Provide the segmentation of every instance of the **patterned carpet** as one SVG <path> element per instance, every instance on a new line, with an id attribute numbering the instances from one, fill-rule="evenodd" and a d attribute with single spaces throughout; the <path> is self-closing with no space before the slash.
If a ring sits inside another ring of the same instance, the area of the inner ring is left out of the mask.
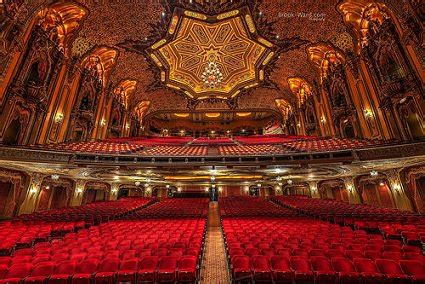
<path id="1" fill-rule="evenodd" d="M 217 202 L 211 202 L 210 204 L 208 216 L 208 225 L 205 251 L 201 271 L 201 283 L 219 283 L 221 284 L 230 283 L 224 242 L 221 234 L 219 210 Z"/>

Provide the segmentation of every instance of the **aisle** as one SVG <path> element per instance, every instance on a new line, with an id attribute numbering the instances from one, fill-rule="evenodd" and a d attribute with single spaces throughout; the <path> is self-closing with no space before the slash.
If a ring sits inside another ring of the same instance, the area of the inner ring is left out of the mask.
<path id="1" fill-rule="evenodd" d="M 208 216 L 206 243 L 204 257 L 202 264 L 201 275 L 201 283 L 230 283 L 224 242 L 222 238 L 220 223 L 220 217 L 217 202 L 210 202 Z"/>

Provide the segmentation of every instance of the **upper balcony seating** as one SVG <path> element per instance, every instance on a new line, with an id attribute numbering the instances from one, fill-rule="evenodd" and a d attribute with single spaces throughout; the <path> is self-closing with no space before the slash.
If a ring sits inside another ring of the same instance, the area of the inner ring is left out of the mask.
<path id="1" fill-rule="evenodd" d="M 160 219 L 162 220 L 114 221 L 80 230 L 76 233 L 69 233 L 61 240 L 55 240 L 36 244 L 33 248 L 19 250 L 12 256 L 0 257 L 0 279 L 0 283 L 118 283 L 125 282 L 138 283 L 167 281 L 171 282 L 182 281 L 194 283 L 198 277 L 198 270 L 205 230 L 205 219 Z"/>
<path id="2" fill-rule="evenodd" d="M 33 246 L 35 242 L 45 241 L 52 237 L 62 236 L 67 233 L 79 230 L 89 225 L 97 224 L 115 218 L 119 217 L 138 208 L 145 206 L 154 201 L 150 198 L 132 198 L 130 199 L 124 199 L 117 201 L 102 202 L 94 203 L 82 206 L 50 210 L 21 215 L 9 221 L 0 222 L 0 255 L 9 255 L 15 248 L 29 247 Z"/>
<path id="3" fill-rule="evenodd" d="M 334 200 L 320 199 L 314 199 L 306 197 L 294 196 L 282 197 L 284 196 L 276 196 L 272 198 L 275 202 L 295 209 L 307 214 L 313 215 L 324 219 L 361 229 L 378 232 L 378 230 L 387 238 L 403 239 L 405 243 L 421 245 L 421 238 L 425 236 L 425 216 L 390 208 L 384 208 L 362 204 L 350 204 Z"/>
<path id="4" fill-rule="evenodd" d="M 299 136 L 289 135 L 278 134 L 274 135 L 264 135 L 242 136 L 235 136 L 233 139 L 238 142 L 245 145 L 266 144 L 283 144 L 289 142 L 293 142 L 299 140 L 306 140 L 317 139 L 317 137 L 315 136 Z"/>
<path id="5" fill-rule="evenodd" d="M 248 217 L 271 216 L 295 216 L 299 214 L 293 210 L 292 210 L 278 206 L 261 198 L 257 197 L 237 196 L 232 197 L 225 197 L 219 198 L 220 209 L 222 217 Z"/>
<path id="6" fill-rule="evenodd" d="M 117 143 L 128 143 L 143 146 L 169 145 L 179 145 L 181 146 L 186 144 L 193 140 L 193 138 L 191 137 L 125 137 L 121 138 L 110 138 L 105 141 Z"/>
<path id="7" fill-rule="evenodd" d="M 362 230 L 352 230 L 352 228 L 308 218 L 288 218 L 223 218 L 222 224 L 233 281 L 242 281 L 292 283 L 425 283 L 424 257 L 420 248 L 401 244 L 399 240 L 386 240 L 380 235 L 368 233 Z"/>
<path id="8" fill-rule="evenodd" d="M 141 151 L 138 152 L 138 154 L 149 156 L 203 156 L 207 155 L 208 147 L 204 146 L 169 146 L 162 145 Z"/>
<path id="9" fill-rule="evenodd" d="M 91 153 L 112 154 L 130 154 L 142 149 L 143 147 L 142 145 L 127 143 L 120 143 L 100 141 L 94 142 L 84 142 L 66 143 L 52 144 L 45 146 L 50 150 L 60 151 L 79 152 Z"/>
<path id="10" fill-rule="evenodd" d="M 204 137 L 194 139 L 191 143 L 191 145 L 213 145 L 211 146 L 218 145 L 235 145 L 235 143 L 231 138 L 225 137 L 212 138 Z"/>
<path id="11" fill-rule="evenodd" d="M 186 217 L 191 218 L 206 217 L 207 215 L 209 200 L 205 198 L 192 198 L 188 199 L 180 198 L 169 198 L 145 208 L 135 211 L 128 215 L 122 218 L 129 219 L 134 219 L 157 218 L 181 218 Z"/>
<path id="12" fill-rule="evenodd" d="M 279 145 L 269 145 L 263 144 L 265 145 L 250 145 L 220 146 L 218 148 L 219 153 L 224 156 L 232 156 L 237 155 L 235 156 L 244 155 L 266 155 L 281 154 L 290 152 L 290 150 L 287 150 L 283 148 Z"/>
<path id="13" fill-rule="evenodd" d="M 351 150 L 374 147 L 378 146 L 387 145 L 388 143 L 382 141 L 376 140 L 367 140 L 340 138 L 326 138 L 322 139 L 308 139 L 288 142 L 283 144 L 283 146 L 298 152 L 323 152 L 332 151 Z"/>

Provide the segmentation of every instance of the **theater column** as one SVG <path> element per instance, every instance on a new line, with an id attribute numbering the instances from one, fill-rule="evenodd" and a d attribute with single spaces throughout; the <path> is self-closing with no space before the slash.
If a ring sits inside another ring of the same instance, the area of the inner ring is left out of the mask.
<path id="1" fill-rule="evenodd" d="M 44 177 L 42 174 L 38 173 L 30 173 L 30 180 L 27 192 L 26 193 L 25 199 L 21 205 L 18 214 L 28 214 L 32 213 L 35 210 L 39 197 L 41 185 Z"/>
<path id="2" fill-rule="evenodd" d="M 396 205 L 397 209 L 402 210 L 413 211 L 413 207 L 406 193 L 402 183 L 401 181 L 400 174 L 402 169 L 393 169 L 386 172 L 385 173 L 387 177 L 390 184 L 390 187 L 392 195 L 394 199 L 394 204 Z"/>
<path id="3" fill-rule="evenodd" d="M 348 193 L 349 203 L 352 204 L 359 204 L 361 203 L 361 199 L 360 198 L 359 193 L 356 188 L 355 184 L 354 179 L 353 177 L 348 177 L 343 179 L 345 188 L 346 189 Z"/>
<path id="4" fill-rule="evenodd" d="M 312 198 L 319 198 L 320 200 L 320 194 L 318 190 L 318 183 L 315 181 L 311 182 L 309 182 L 310 194 Z"/>
<path id="5" fill-rule="evenodd" d="M 70 206 L 80 206 L 82 203 L 86 181 L 84 180 L 76 180 L 74 189 L 70 202 Z"/>

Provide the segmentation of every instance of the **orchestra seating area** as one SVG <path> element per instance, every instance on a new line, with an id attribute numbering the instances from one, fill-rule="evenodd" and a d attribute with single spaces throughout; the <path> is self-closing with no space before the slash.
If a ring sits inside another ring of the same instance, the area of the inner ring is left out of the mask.
<path id="1" fill-rule="evenodd" d="M 245 213 L 252 204 L 260 201 L 246 202 L 230 202 L 224 198 L 220 200 L 220 207 L 226 209 L 232 206 L 232 214 L 223 216 L 222 224 L 231 271 L 234 282 L 289 283 L 425 283 L 424 258 L 421 247 L 408 245 L 397 239 L 387 239 L 384 235 L 370 233 L 315 218 L 302 216 L 300 211 L 287 208 L 289 213 L 286 217 L 281 215 L 253 218 Z"/>
<path id="2" fill-rule="evenodd" d="M 333 200 L 321 199 L 314 199 L 306 197 L 294 196 L 286 197 L 280 196 L 271 198 L 277 203 L 295 209 L 300 212 L 338 223 L 355 228 L 366 230 L 370 232 L 380 232 L 387 238 L 403 240 L 406 243 L 420 244 L 421 242 L 425 243 L 425 217 L 421 215 L 389 208 L 384 208 L 363 204 L 350 204 Z"/>
<path id="3" fill-rule="evenodd" d="M 131 283 L 146 283 L 165 282 L 194 283 L 199 276 L 199 270 L 205 234 L 206 222 L 205 218 L 208 206 L 208 199 L 168 199 L 154 204 L 152 210 L 144 211 L 145 209 L 136 210 L 129 218 L 123 215 L 117 216 L 115 220 L 106 222 L 77 230 L 56 238 L 40 240 L 30 247 L 15 249 L 11 255 L 0 256 L 0 279 L 0 283 L 118 283 L 126 282 Z M 135 197 L 134 201 L 118 201 L 115 203 L 124 203 L 134 210 Z M 22 225 L 31 221 L 19 221 Z M 148 198 L 141 198 L 147 204 Z M 165 216 L 172 216 L 171 220 Z M 137 214 L 141 212 L 146 214 Z"/>

